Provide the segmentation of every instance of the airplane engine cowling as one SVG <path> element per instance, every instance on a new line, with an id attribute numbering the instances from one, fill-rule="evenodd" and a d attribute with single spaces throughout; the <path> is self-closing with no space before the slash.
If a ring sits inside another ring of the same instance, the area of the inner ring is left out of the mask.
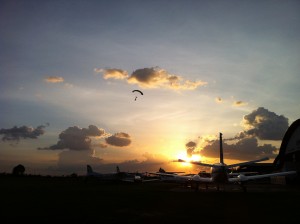
<path id="1" fill-rule="evenodd" d="M 142 180 L 143 179 L 139 176 L 138 175 L 134 176 L 134 181 L 137 182 L 141 182 Z"/>
<path id="2" fill-rule="evenodd" d="M 191 179 L 191 180 L 196 181 L 200 181 L 200 176 L 198 175 L 194 175 Z"/>
<path id="3" fill-rule="evenodd" d="M 239 174 L 238 177 L 240 180 L 241 181 L 246 181 L 247 179 L 247 177 L 245 175 L 241 174 Z"/>

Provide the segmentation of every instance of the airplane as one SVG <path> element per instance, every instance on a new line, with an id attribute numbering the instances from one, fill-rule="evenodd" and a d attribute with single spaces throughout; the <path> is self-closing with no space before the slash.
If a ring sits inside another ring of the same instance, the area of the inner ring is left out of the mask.
<path id="1" fill-rule="evenodd" d="M 249 176 L 242 173 L 238 173 L 238 175 L 230 175 L 229 170 L 235 167 L 247 165 L 270 159 L 266 157 L 256 160 L 239 163 L 228 165 L 224 163 L 223 151 L 222 140 L 222 133 L 220 133 L 220 163 L 211 164 L 201 163 L 203 162 L 190 161 L 189 163 L 202 166 L 210 167 L 210 177 L 204 177 L 199 174 L 196 174 L 190 177 L 189 182 L 197 184 L 197 188 L 200 183 L 208 184 L 211 183 L 216 185 L 219 191 L 219 185 L 222 184 L 238 183 L 245 192 L 246 188 L 244 185 L 247 181 L 260 179 L 275 176 L 279 176 L 294 175 L 298 173 L 295 171 L 290 171 L 271 173 L 265 174 L 249 175 Z M 187 161 L 180 159 L 172 161 L 175 162 L 187 162 Z M 189 178 L 184 177 L 180 177 L 185 180 Z M 178 178 L 179 176 L 174 175 Z"/>
<path id="2" fill-rule="evenodd" d="M 154 172 L 150 172 L 150 174 L 156 175 L 160 176 L 160 180 L 164 182 L 181 183 L 185 184 L 189 181 L 190 181 L 192 177 L 195 174 L 184 174 L 178 175 L 181 173 L 185 173 L 180 171 L 178 172 L 174 171 L 172 172 L 168 172 L 161 168 L 160 168 L 158 172 L 152 173 Z"/>
<path id="3" fill-rule="evenodd" d="M 158 173 L 162 173 L 173 174 L 185 173 L 186 172 L 178 171 L 168 171 L 168 172 L 164 170 L 164 169 L 160 167 L 159 171 L 158 172 Z"/>
<path id="4" fill-rule="evenodd" d="M 142 182 L 156 181 L 160 179 L 148 178 L 148 175 L 144 173 L 140 173 L 136 172 L 136 173 L 125 172 L 121 172 L 118 166 L 116 168 L 116 173 L 100 173 L 93 171 L 92 167 L 89 165 L 87 165 L 87 173 L 86 177 L 91 177 L 99 179 L 97 180 L 108 181 L 118 181 L 129 182 L 133 182 L 137 183 Z"/>
<path id="5" fill-rule="evenodd" d="M 97 180 L 108 181 L 117 181 L 119 180 L 125 176 L 125 173 L 124 172 L 120 172 L 120 170 L 118 166 L 116 168 L 116 172 L 114 173 L 100 173 L 93 171 L 92 167 L 89 165 L 87 165 L 87 172 L 86 177 L 91 177 L 99 179 Z"/>

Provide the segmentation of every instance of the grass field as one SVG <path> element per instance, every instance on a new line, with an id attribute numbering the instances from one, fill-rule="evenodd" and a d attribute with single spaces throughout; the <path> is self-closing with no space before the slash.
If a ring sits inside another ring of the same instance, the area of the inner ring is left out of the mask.
<path id="1" fill-rule="evenodd" d="M 292 189 L 287 189 L 283 186 L 276 188 L 268 185 L 256 186 L 250 186 L 247 193 L 231 190 L 218 192 L 214 190 L 207 191 L 203 190 L 195 191 L 183 189 L 178 184 L 155 182 L 135 184 L 131 183 L 104 183 L 92 180 L 85 183 L 84 178 L 58 177 L 16 177 L 5 175 L 0 178 L 1 208 L 1 216 L 0 223 L 18 223 L 22 222 L 33 223 L 190 223 L 252 223 L 300 223 L 299 213 L 300 207 L 300 191 L 294 185 Z"/>

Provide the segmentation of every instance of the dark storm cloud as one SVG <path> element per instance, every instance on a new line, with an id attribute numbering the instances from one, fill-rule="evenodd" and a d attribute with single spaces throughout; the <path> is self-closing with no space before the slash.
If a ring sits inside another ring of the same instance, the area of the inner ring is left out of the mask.
<path id="1" fill-rule="evenodd" d="M 242 139 L 236 143 L 234 144 L 228 144 L 224 141 L 223 144 L 224 158 L 230 159 L 245 160 L 250 160 L 259 158 L 264 157 L 274 158 L 277 154 L 277 148 L 273 146 L 270 144 L 266 144 L 259 146 L 258 144 L 258 140 L 254 137 L 249 137 L 251 138 L 246 138 Z M 220 145 L 219 140 L 214 140 L 210 144 L 206 146 L 201 150 L 200 154 L 206 157 L 208 157 L 219 158 L 220 154 Z"/>
<path id="2" fill-rule="evenodd" d="M 35 128 L 26 126 L 25 125 L 20 127 L 14 126 L 13 128 L 7 129 L 0 129 L 0 135 L 3 135 L 2 140 L 3 141 L 18 141 L 21 139 L 25 139 L 29 138 L 31 139 L 35 139 L 39 136 L 44 134 L 45 133 L 44 128 L 47 126 L 41 125 Z"/>
<path id="3" fill-rule="evenodd" d="M 76 126 L 67 128 L 67 129 L 59 134 L 59 140 L 57 144 L 53 145 L 48 148 L 42 148 L 45 149 L 50 149 L 54 150 L 59 149 L 59 150 L 64 149 L 68 149 L 77 151 L 86 150 L 91 150 L 91 141 L 92 141 L 90 137 L 105 137 L 106 135 L 105 131 L 93 125 L 89 125 L 89 127 L 87 128 L 80 128 Z"/>
<path id="4" fill-rule="evenodd" d="M 151 68 L 144 68 L 135 70 L 129 77 L 127 71 L 119 69 L 107 69 L 95 68 L 94 71 L 98 73 L 103 72 L 103 79 L 126 79 L 129 84 L 136 84 L 141 87 L 150 88 L 165 88 L 177 90 L 194 90 L 199 86 L 203 86 L 208 83 L 201 81 L 196 81 L 184 80 L 181 76 L 177 75 L 171 74 L 165 70 L 157 67 L 153 67 Z"/>
<path id="5" fill-rule="evenodd" d="M 262 140 L 282 140 L 283 137 L 285 133 L 288 128 L 288 118 L 287 118 L 282 115 L 277 115 L 277 114 L 266 109 L 262 107 L 259 107 L 258 109 L 249 114 L 244 116 L 244 124 L 246 128 L 246 129 L 242 134 L 241 132 L 241 136 L 242 138 L 244 134 L 245 135 L 257 137 Z"/>
<path id="6" fill-rule="evenodd" d="M 120 132 L 106 138 L 105 139 L 106 143 L 113 146 L 117 146 L 122 147 L 130 145 L 131 141 L 130 136 L 126 133 Z"/>
<path id="7" fill-rule="evenodd" d="M 192 141 L 188 141 L 190 142 L 186 143 L 186 145 L 185 145 L 187 150 L 187 154 L 190 158 L 191 157 L 193 153 L 197 146 L 198 145 L 194 142 Z"/>
<path id="8" fill-rule="evenodd" d="M 278 115 L 262 107 L 260 107 L 253 111 L 249 114 L 244 116 L 243 121 L 245 129 L 232 138 L 224 138 L 223 146 L 224 150 L 224 154 L 225 158 L 245 160 L 259 158 L 267 156 L 267 157 L 274 158 L 278 153 L 278 149 L 270 144 L 258 145 L 258 140 L 282 140 L 285 133 L 288 128 L 288 119 L 282 115 Z M 206 141 L 208 144 L 203 149 L 200 153 L 203 156 L 219 158 L 219 140 L 213 140 L 211 141 Z M 226 142 L 235 140 L 235 144 L 229 144 Z"/>

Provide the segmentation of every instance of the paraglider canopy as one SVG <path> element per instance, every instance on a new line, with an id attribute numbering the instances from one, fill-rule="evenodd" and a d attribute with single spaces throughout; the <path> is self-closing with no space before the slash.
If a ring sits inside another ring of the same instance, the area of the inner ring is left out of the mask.
<path id="1" fill-rule="evenodd" d="M 139 92 L 142 96 L 143 94 L 143 92 L 139 90 L 134 90 L 131 92 Z M 136 102 L 137 97 L 136 95 L 135 100 Z"/>
<path id="2" fill-rule="evenodd" d="M 143 92 L 139 90 L 134 90 L 131 92 L 139 92 L 142 96 L 143 94 Z"/>

